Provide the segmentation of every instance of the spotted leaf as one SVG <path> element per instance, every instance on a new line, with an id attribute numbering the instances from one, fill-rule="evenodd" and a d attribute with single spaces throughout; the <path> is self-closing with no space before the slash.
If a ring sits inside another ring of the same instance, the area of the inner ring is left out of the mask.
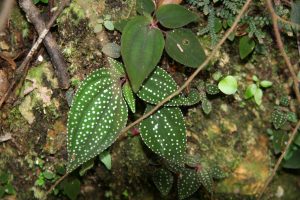
<path id="1" fill-rule="evenodd" d="M 172 77 L 166 71 L 159 67 L 157 67 L 150 77 L 145 81 L 140 90 L 137 94 L 140 98 L 148 103 L 153 104 L 157 104 L 164 99 L 173 93 L 178 89 L 178 86 Z M 198 103 L 200 100 L 200 98 L 197 91 L 195 90 L 191 90 L 191 91 L 187 97 L 181 95 L 174 97 L 171 101 L 164 105 L 167 106 L 173 106 L 192 105 Z"/>
<path id="2" fill-rule="evenodd" d="M 171 172 L 165 169 L 158 169 L 153 175 L 153 181 L 155 185 L 162 195 L 165 196 L 169 193 L 172 187 L 174 180 L 173 176 Z"/>
<path id="3" fill-rule="evenodd" d="M 205 114 L 209 114 L 210 113 L 212 109 L 212 105 L 210 101 L 207 99 L 203 99 L 201 105 L 203 110 Z"/>
<path id="4" fill-rule="evenodd" d="M 142 16 L 138 16 L 128 22 L 123 31 L 121 39 L 121 52 L 123 60 L 125 64 L 125 68 L 129 78 L 133 91 L 137 92 L 145 79 L 147 78 L 154 69 L 161 57 L 163 51 L 164 45 L 164 38 L 162 32 L 158 29 L 151 26 L 151 19 Z"/>
<path id="5" fill-rule="evenodd" d="M 106 69 L 99 69 L 87 77 L 81 84 L 73 100 L 71 108 L 68 117 L 68 160 L 67 171 L 71 172 L 79 166 L 102 152 L 114 142 L 117 138 L 118 134 L 122 128 L 126 125 L 128 112 L 126 104 L 122 96 L 122 94 L 118 76 Z"/>
<path id="6" fill-rule="evenodd" d="M 275 128 L 276 129 L 278 129 L 284 125 L 287 120 L 287 116 L 286 113 L 283 112 L 279 110 L 276 110 L 272 112 L 271 121 L 272 121 Z"/>
<path id="7" fill-rule="evenodd" d="M 121 77 L 126 75 L 125 73 L 124 66 L 122 65 L 123 64 L 113 59 L 108 57 L 108 61 L 111 68 L 113 70 L 112 73 L 114 73 L 118 76 Z"/>
<path id="8" fill-rule="evenodd" d="M 122 89 L 123 95 L 126 101 L 132 112 L 133 113 L 135 113 L 135 98 L 130 86 L 128 82 L 126 82 L 122 87 Z"/>
<path id="9" fill-rule="evenodd" d="M 184 157 L 186 149 L 186 128 L 184 123 L 184 119 L 180 109 L 177 107 L 163 107 L 155 113 L 140 123 L 140 133 L 143 140 L 148 147 L 157 154 L 169 161 L 179 165 L 183 165 L 184 161 Z M 147 105 L 146 112 L 150 110 L 153 106 Z"/>
<path id="10" fill-rule="evenodd" d="M 198 179 L 196 171 L 191 169 L 185 169 L 180 173 L 178 181 L 178 191 L 179 199 L 184 199 L 188 197 L 198 190 L 201 184 L 199 180 Z"/>
<path id="11" fill-rule="evenodd" d="M 204 186 L 207 191 L 212 192 L 213 190 L 213 180 L 211 175 L 209 171 L 205 169 L 201 169 L 197 174 L 198 179 L 203 186 Z"/>
<path id="12" fill-rule="evenodd" d="M 217 166 L 214 166 L 210 168 L 210 173 L 212 177 L 212 178 L 217 179 L 222 179 L 226 177 L 227 177 L 227 175 L 221 168 Z"/>

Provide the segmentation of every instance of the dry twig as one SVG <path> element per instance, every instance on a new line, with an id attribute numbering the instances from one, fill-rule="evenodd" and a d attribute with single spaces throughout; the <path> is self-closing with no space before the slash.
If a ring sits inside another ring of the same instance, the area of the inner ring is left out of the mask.
<path id="1" fill-rule="evenodd" d="M 64 59 L 63 55 L 62 55 L 56 42 L 54 37 L 52 36 L 51 32 L 48 32 L 43 41 L 43 45 L 44 44 L 51 59 L 51 61 L 55 70 L 56 75 L 58 78 L 59 84 L 61 88 L 65 89 L 69 88 L 69 75 L 67 71 L 67 64 Z M 47 29 L 46 28 L 46 25 L 42 19 L 43 19 L 37 7 L 33 4 L 32 0 L 20 0 L 19 2 L 20 6 L 26 14 L 26 15 L 30 21 L 35 27 L 38 33 L 41 34 L 43 30 Z"/>
<path id="2" fill-rule="evenodd" d="M 275 12 L 273 8 L 273 6 L 271 0 L 266 0 L 267 6 L 271 16 L 273 25 L 274 35 L 275 33 L 276 42 L 280 52 L 283 57 L 286 64 L 291 74 L 293 81 L 293 88 L 299 105 L 300 103 L 300 95 L 298 83 L 298 79 L 296 73 L 290 60 L 284 49 L 284 46 L 282 41 L 281 36 L 278 25 L 278 21 L 279 17 Z"/>
<path id="3" fill-rule="evenodd" d="M 26 76 L 29 62 L 30 62 L 34 54 L 38 48 L 49 31 L 49 30 L 57 18 L 64 9 L 65 7 L 69 5 L 69 0 L 65 0 L 63 1 L 62 1 L 61 5 L 58 10 L 52 17 L 48 23 L 45 29 L 40 33 L 39 37 L 28 53 L 26 57 L 23 61 L 22 63 L 17 69 L 15 73 L 14 79 L 10 85 L 10 86 L 6 92 L 2 97 L 0 100 L 0 108 L 1 108 L 3 104 L 7 99 L 13 91 L 17 83 L 18 84 L 22 78 Z"/>

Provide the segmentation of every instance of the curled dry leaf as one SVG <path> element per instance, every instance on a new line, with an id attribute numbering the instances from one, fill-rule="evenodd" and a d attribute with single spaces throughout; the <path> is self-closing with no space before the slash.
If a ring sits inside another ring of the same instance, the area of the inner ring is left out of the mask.
<path id="1" fill-rule="evenodd" d="M 155 1 L 157 2 L 157 7 L 160 7 L 161 5 L 172 4 L 181 4 L 182 0 L 159 0 Z"/>
<path id="2" fill-rule="evenodd" d="M 8 81 L 6 72 L 4 70 L 0 70 L 0 98 L 4 95 L 7 90 L 9 86 L 9 82 Z"/>

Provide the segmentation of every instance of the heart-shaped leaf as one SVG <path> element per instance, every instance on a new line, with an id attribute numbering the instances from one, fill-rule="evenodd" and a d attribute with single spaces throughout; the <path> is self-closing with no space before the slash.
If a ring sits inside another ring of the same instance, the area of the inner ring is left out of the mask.
<path id="1" fill-rule="evenodd" d="M 274 110 L 272 113 L 271 120 L 272 121 L 275 128 L 275 129 L 279 129 L 281 127 L 285 124 L 287 120 L 287 116 L 286 113 L 283 112 L 278 110 Z"/>
<path id="2" fill-rule="evenodd" d="M 102 152 L 114 142 L 117 138 L 118 134 L 125 125 L 126 125 L 128 112 L 126 104 L 122 96 L 121 88 L 118 76 L 111 72 L 105 69 L 99 69 L 87 77 L 82 83 L 73 99 L 72 105 L 68 117 L 68 162 L 67 171 L 71 172 L 79 166 Z"/>
<path id="3" fill-rule="evenodd" d="M 156 12 L 156 15 L 157 19 L 162 26 L 173 29 L 174 28 L 178 28 L 186 25 L 198 19 L 197 15 L 192 12 L 188 10 L 182 6 L 175 4 L 166 4 L 168 5 L 164 5 L 160 6 Z"/>
<path id="4" fill-rule="evenodd" d="M 244 36 L 240 39 L 239 44 L 239 52 L 241 59 L 244 59 L 245 58 L 254 50 L 255 46 L 255 42 L 251 37 L 250 39 L 247 35 L 245 36 Z"/>
<path id="5" fill-rule="evenodd" d="M 206 58 L 203 48 L 202 48 L 198 39 L 191 30 L 187 29 L 179 28 L 181 29 L 177 29 L 167 32 L 166 37 L 166 45 L 165 47 L 166 51 L 171 58 L 180 63 L 189 67 L 196 68 L 200 66 Z"/>
<path id="6" fill-rule="evenodd" d="M 135 98 L 130 86 L 128 82 L 126 82 L 122 87 L 122 89 L 123 95 L 126 101 L 132 112 L 133 113 L 135 113 Z"/>
<path id="7" fill-rule="evenodd" d="M 163 107 L 155 113 L 140 123 L 140 133 L 143 140 L 146 145 L 154 152 L 169 161 L 179 165 L 183 165 L 184 161 L 184 157 L 186 149 L 186 130 L 183 116 L 180 109 L 177 107 Z M 149 111 L 153 106 L 148 105 L 145 112 Z"/>
<path id="8" fill-rule="evenodd" d="M 201 184 L 198 178 L 196 170 L 186 169 L 180 173 L 178 181 L 178 193 L 179 199 L 184 199 L 188 197 L 198 190 Z"/>
<path id="9" fill-rule="evenodd" d="M 139 14 L 143 15 L 145 13 L 150 14 L 155 10 L 155 6 L 153 1 L 151 0 L 137 0 L 136 3 L 136 9 Z"/>
<path id="10" fill-rule="evenodd" d="M 143 82 L 147 77 L 153 70 L 159 61 L 161 57 L 163 51 L 164 45 L 164 38 L 160 30 L 156 28 L 151 26 L 151 19 L 142 16 L 138 16 L 128 22 L 123 31 L 121 42 L 121 53 L 125 66 L 133 91 L 136 92 L 138 91 Z"/>
<path id="11" fill-rule="evenodd" d="M 219 82 L 218 87 L 223 93 L 229 95 L 234 94 L 237 90 L 238 85 L 237 84 L 237 79 L 236 81 L 235 77 L 229 75 L 224 78 Z"/>
<path id="12" fill-rule="evenodd" d="M 211 193 L 213 190 L 213 182 L 212 177 L 209 171 L 205 169 L 202 169 L 198 172 L 197 173 L 198 179 L 200 182 L 205 188 L 205 189 Z"/>
<path id="13" fill-rule="evenodd" d="M 150 77 L 146 80 L 137 94 L 140 98 L 148 103 L 153 104 L 157 104 L 164 99 L 173 93 L 178 89 L 178 86 L 172 77 L 166 71 L 159 67 L 157 67 Z M 167 106 L 171 106 L 192 105 L 198 103 L 200 100 L 198 93 L 194 90 L 191 90 L 191 91 L 187 97 L 185 97 L 181 95 L 175 97 L 166 104 L 164 105 Z"/>
<path id="14" fill-rule="evenodd" d="M 173 176 L 171 172 L 165 169 L 160 169 L 156 171 L 155 171 L 152 178 L 155 185 L 162 195 L 165 196 L 169 193 L 173 185 L 174 180 Z"/>

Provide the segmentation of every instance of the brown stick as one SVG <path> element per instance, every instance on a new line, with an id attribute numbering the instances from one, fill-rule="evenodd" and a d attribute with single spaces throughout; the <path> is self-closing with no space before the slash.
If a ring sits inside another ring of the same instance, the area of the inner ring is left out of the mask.
<path id="1" fill-rule="evenodd" d="M 284 49 L 284 46 L 282 41 L 281 36 L 278 25 L 278 16 L 275 12 L 273 8 L 273 6 L 271 0 L 266 0 L 267 6 L 271 16 L 273 25 L 274 35 L 275 33 L 276 42 L 280 52 L 283 57 L 286 64 L 291 74 L 293 81 L 293 88 L 297 99 L 299 105 L 300 103 L 300 95 L 298 83 L 298 79 L 292 64 Z"/>
<path id="2" fill-rule="evenodd" d="M 49 30 L 57 18 L 63 10 L 69 3 L 69 0 L 63 0 L 59 9 L 55 14 L 50 20 L 47 25 L 47 28 L 43 30 L 39 37 L 28 53 L 26 57 L 23 61 L 21 65 L 16 70 L 14 79 L 10 85 L 10 86 L 6 92 L 2 97 L 0 100 L 0 108 L 1 108 L 3 104 L 7 99 L 13 91 L 16 85 L 22 78 L 26 76 L 27 72 L 28 65 L 32 58 L 34 54 L 38 48 L 49 31 Z"/>
<path id="3" fill-rule="evenodd" d="M 276 173 L 286 153 L 290 147 L 294 139 L 297 134 L 297 132 L 300 126 L 300 120 L 299 120 L 296 126 L 293 130 L 292 134 L 290 136 L 286 146 L 275 165 L 274 169 L 273 169 L 271 174 L 264 185 L 258 196 L 258 200 L 261 199 L 261 198 L 265 191 L 268 186 L 272 180 Z"/>
<path id="4" fill-rule="evenodd" d="M 218 50 L 223 44 L 229 36 L 235 29 L 244 13 L 247 9 L 251 2 L 251 0 L 247 0 L 240 12 L 236 18 L 232 26 L 227 31 L 223 37 L 215 47 L 211 53 L 206 59 L 197 69 L 186 81 L 179 89 L 170 95 L 160 102 L 152 109 L 147 113 L 142 116 L 138 119 L 126 127 L 122 130 L 118 139 L 121 140 L 125 138 L 126 136 L 127 131 L 128 131 L 134 126 L 140 123 L 140 122 L 148 117 L 154 113 L 161 107 L 170 100 L 174 97 L 181 93 L 191 82 L 204 67 L 208 64 L 209 64 L 210 60 L 214 57 Z"/>
<path id="5" fill-rule="evenodd" d="M 43 42 L 49 54 L 59 82 L 59 84 L 61 88 L 65 89 L 69 88 L 69 75 L 67 71 L 68 66 L 64 59 L 63 55 L 62 55 L 56 42 L 55 39 L 50 32 L 45 36 Z M 20 6 L 26 14 L 26 15 L 31 22 L 35 27 L 38 33 L 41 34 L 43 30 L 45 30 L 46 29 L 46 25 L 42 19 L 43 19 L 39 11 L 35 5 L 33 4 L 32 0 L 20 0 L 19 2 Z"/>

